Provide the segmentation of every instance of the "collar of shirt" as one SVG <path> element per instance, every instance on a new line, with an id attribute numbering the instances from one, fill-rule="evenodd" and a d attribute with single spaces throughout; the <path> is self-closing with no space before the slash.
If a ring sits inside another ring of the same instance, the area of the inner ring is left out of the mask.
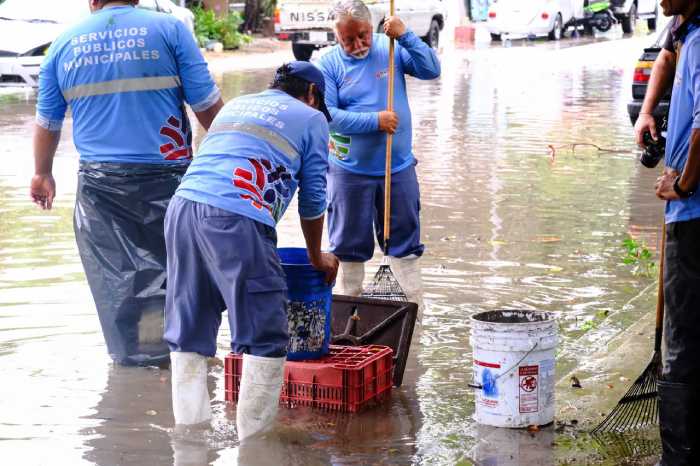
<path id="1" fill-rule="evenodd" d="M 700 26 L 700 13 L 696 13 L 691 17 L 680 23 L 680 17 L 676 17 L 675 21 L 671 28 L 670 32 L 672 36 L 674 42 L 682 42 L 691 31 L 699 26 Z"/>

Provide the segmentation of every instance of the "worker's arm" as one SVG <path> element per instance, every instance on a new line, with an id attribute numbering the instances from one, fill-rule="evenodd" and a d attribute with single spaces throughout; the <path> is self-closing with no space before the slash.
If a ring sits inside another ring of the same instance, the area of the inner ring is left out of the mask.
<path id="1" fill-rule="evenodd" d="M 331 253 L 327 253 L 321 252 L 321 245 L 324 220 L 324 214 L 320 217 L 315 219 L 301 219 L 301 227 L 305 238 L 307 250 L 311 265 L 315 268 L 325 273 L 325 277 L 326 283 L 331 284 L 335 281 L 337 274 L 339 262 L 336 256 Z"/>
<path id="2" fill-rule="evenodd" d="M 36 122 L 34 132 L 33 148 L 35 165 L 35 172 L 30 184 L 30 195 L 33 202 L 45 210 L 51 209 L 56 192 L 55 182 L 52 173 L 53 161 L 60 138 L 62 125 L 68 105 L 60 88 L 57 77 L 55 56 L 53 48 L 58 41 L 56 41 L 49 50 L 41 65 L 39 75 L 39 83 L 36 108 Z"/>
<path id="3" fill-rule="evenodd" d="M 332 118 L 330 130 L 346 135 L 359 134 L 386 130 L 391 123 L 394 132 L 399 120 L 391 112 L 382 111 L 376 112 L 362 112 L 350 111 L 340 108 L 339 95 L 339 83 L 342 79 L 341 64 L 334 61 L 332 55 L 328 54 L 315 64 L 320 68 L 324 76 L 325 86 L 325 101 Z"/>
<path id="4" fill-rule="evenodd" d="M 51 209 L 56 190 L 55 183 L 52 173 L 53 160 L 58 144 L 60 137 L 60 131 L 50 131 L 39 124 L 35 125 L 34 142 L 35 173 L 31 181 L 30 190 L 32 201 L 43 209 Z"/>
<path id="5" fill-rule="evenodd" d="M 186 102 L 190 105 L 201 125 L 208 130 L 214 118 L 223 106 L 223 102 L 221 98 L 221 92 L 213 80 L 209 71 L 208 66 L 192 35 L 182 22 L 176 21 L 174 25 L 173 36 L 170 41 L 174 46 L 175 56 Z"/>
<path id="6" fill-rule="evenodd" d="M 441 70 L 441 66 L 435 51 L 414 33 L 408 29 L 400 19 L 396 16 L 389 16 L 385 19 L 384 26 L 385 33 L 388 37 L 396 39 L 399 43 L 398 52 L 403 69 L 406 73 L 419 79 L 426 80 L 434 79 L 440 76 Z"/>
<path id="7" fill-rule="evenodd" d="M 329 134 L 328 125 L 325 118 L 321 113 L 317 113 L 308 123 L 305 137 L 301 164 L 302 168 L 299 174 L 298 210 L 301 220 L 301 225 L 307 246 L 307 250 L 311 265 L 325 273 L 327 283 L 334 283 L 339 263 L 338 259 L 332 254 L 321 252 L 321 245 L 325 213 L 327 207 L 326 192 L 326 178 L 328 167 L 328 152 Z"/>
<path id="8" fill-rule="evenodd" d="M 686 55 L 686 66 L 689 73 L 691 94 L 693 102 L 692 126 L 686 163 L 678 180 L 678 188 L 684 192 L 696 192 L 700 183 L 700 55 L 700 41 L 692 40 L 684 46 Z M 676 177 L 674 172 L 668 170 L 657 180 L 656 193 L 659 198 L 669 201 L 681 198 L 673 188 Z"/>
<path id="9" fill-rule="evenodd" d="M 680 176 L 679 183 L 679 187 L 682 191 L 687 192 L 696 191 L 700 182 L 700 129 L 694 128 L 691 133 L 688 157 L 686 164 Z M 673 187 L 676 177 L 676 172 L 666 172 L 657 179 L 656 188 L 656 195 L 661 199 L 668 201 L 680 199 L 679 195 L 675 191 Z"/>
<path id="10" fill-rule="evenodd" d="M 220 97 L 213 105 L 205 110 L 197 112 L 195 110 L 195 114 L 200 124 L 208 131 L 214 119 L 224 105 L 224 103 Z"/>
<path id="11" fill-rule="evenodd" d="M 637 120 L 634 128 L 636 141 L 640 146 L 644 146 L 643 137 L 644 133 L 650 132 L 654 140 L 658 140 L 658 135 L 655 121 L 653 115 L 653 111 L 671 86 L 673 81 L 676 65 L 676 58 L 675 53 L 670 51 L 663 47 L 657 57 L 654 63 L 648 84 L 644 100 Z"/>

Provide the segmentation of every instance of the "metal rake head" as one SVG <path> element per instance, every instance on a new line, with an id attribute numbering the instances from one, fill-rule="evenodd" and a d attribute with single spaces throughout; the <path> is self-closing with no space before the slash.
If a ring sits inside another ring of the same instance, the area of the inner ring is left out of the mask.
<path id="1" fill-rule="evenodd" d="M 404 291 L 394 276 L 390 268 L 389 264 L 385 262 L 379 268 L 370 284 L 365 289 L 362 294 L 363 297 L 373 298 L 394 301 L 407 302 L 407 297 Z"/>
<path id="2" fill-rule="evenodd" d="M 616 432 L 602 432 L 604 433 L 591 434 L 591 437 L 597 445 L 597 449 L 604 457 L 619 460 L 622 458 L 631 458 L 638 459 L 653 456 L 657 456 L 659 448 L 658 441 L 650 438 L 646 438 L 640 431 L 639 435 L 631 434 L 623 434 Z"/>
<path id="3" fill-rule="evenodd" d="M 656 352 L 650 363 L 615 407 L 601 423 L 593 429 L 592 434 L 599 434 L 605 432 L 616 432 L 620 433 L 658 423 L 658 397 L 657 384 L 660 365 L 660 355 Z"/>

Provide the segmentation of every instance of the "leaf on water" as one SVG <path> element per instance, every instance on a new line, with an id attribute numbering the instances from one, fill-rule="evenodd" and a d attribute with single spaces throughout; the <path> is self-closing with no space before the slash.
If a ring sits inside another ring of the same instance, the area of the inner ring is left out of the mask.
<path id="1" fill-rule="evenodd" d="M 574 388 L 582 388 L 582 386 L 579 379 L 575 376 L 572 376 L 570 380 L 571 382 L 571 386 Z"/>
<path id="2" fill-rule="evenodd" d="M 544 237 L 539 237 L 538 240 L 539 242 L 548 243 L 553 242 L 557 242 L 561 241 L 561 238 L 554 236 L 542 236 Z"/>

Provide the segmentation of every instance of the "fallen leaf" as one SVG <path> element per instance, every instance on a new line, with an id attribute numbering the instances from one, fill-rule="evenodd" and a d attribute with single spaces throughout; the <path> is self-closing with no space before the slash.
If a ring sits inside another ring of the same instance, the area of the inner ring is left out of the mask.
<path id="1" fill-rule="evenodd" d="M 540 431 L 539 427 L 536 425 L 531 425 L 527 427 L 527 431 L 531 433 L 536 433 Z"/>
<path id="2" fill-rule="evenodd" d="M 570 380 L 571 380 L 571 387 L 576 388 L 582 388 L 582 386 L 579 379 L 575 376 L 572 376 Z"/>
<path id="3" fill-rule="evenodd" d="M 539 242 L 546 243 L 554 242 L 558 242 L 561 241 L 561 238 L 554 236 L 542 236 L 540 237 L 539 238 Z"/>
<path id="4" fill-rule="evenodd" d="M 613 389 L 615 387 L 611 384 L 607 384 L 607 388 L 609 389 Z"/>

